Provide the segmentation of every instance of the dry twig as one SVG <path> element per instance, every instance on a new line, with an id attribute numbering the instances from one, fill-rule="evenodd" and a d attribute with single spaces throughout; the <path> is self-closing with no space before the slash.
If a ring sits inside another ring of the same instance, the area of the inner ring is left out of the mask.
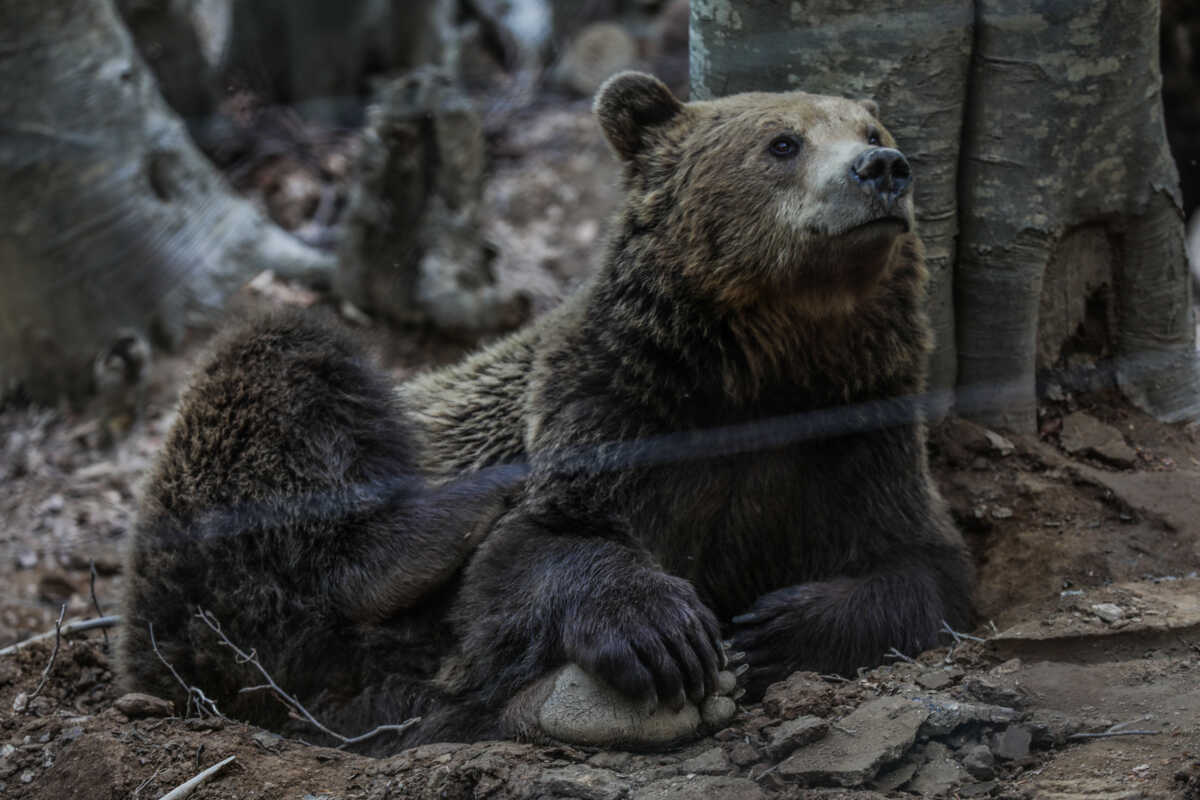
<path id="1" fill-rule="evenodd" d="M 241 693 L 264 690 L 272 691 L 290 710 L 322 732 L 340 742 L 340 747 L 361 742 L 385 732 L 402 732 L 420 721 L 420 717 L 411 718 L 401 723 L 381 725 L 361 735 L 348 737 L 333 731 L 320 722 L 294 697 L 282 689 L 260 662 L 255 651 L 245 652 L 226 636 L 215 618 L 208 611 L 200 610 L 197 615 L 220 639 L 221 644 L 229 648 L 234 652 L 239 663 L 249 664 L 255 668 L 264 679 L 265 683 L 242 688 Z"/>
<path id="2" fill-rule="evenodd" d="M 230 756 L 208 768 L 174 789 L 161 796 L 159 800 L 180 800 L 188 795 L 203 782 L 211 778 L 224 767 L 235 760 L 237 756 Z"/>
<path id="3" fill-rule="evenodd" d="M 1147 716 L 1122 723 L 1118 723 L 1111 726 L 1103 732 L 1089 733 L 1079 733 L 1071 734 L 1067 739 L 1076 740 L 1106 738 L 1121 736 L 1144 735 L 1159 735 L 1162 731 L 1142 730 L 1126 730 L 1127 726 L 1150 719 L 1151 717 Z"/>
<path id="4" fill-rule="evenodd" d="M 66 636 L 98 628 L 102 629 L 116 626 L 121 622 L 121 618 L 118 614 L 99 618 L 73 621 L 16 643 L 0 650 L 0 656 L 10 655 L 33 644 L 53 637 Z"/>
<path id="5" fill-rule="evenodd" d="M 47 663 L 42 672 L 40 680 L 36 688 L 29 697 L 29 701 L 38 696 L 44 687 L 55 662 L 60 647 L 62 622 L 68 605 L 64 602 L 60 609 L 60 613 L 55 624 L 55 638 L 53 650 Z"/>
<path id="6" fill-rule="evenodd" d="M 960 644 L 964 641 L 985 642 L 983 638 L 955 631 L 944 619 L 942 622 L 941 631 L 949 635 L 954 641 L 956 645 Z"/>
<path id="7" fill-rule="evenodd" d="M 899 651 L 896 647 L 891 647 L 884 655 L 885 658 L 891 658 L 901 660 L 908 663 L 914 664 L 918 663 L 916 660 Z"/>
<path id="8" fill-rule="evenodd" d="M 97 576 L 94 559 L 89 561 L 90 571 L 89 587 L 91 600 L 99 618 L 105 617 L 99 602 L 95 589 L 95 584 Z M 109 644 L 109 639 L 107 629 L 103 627 L 102 631 L 104 640 L 104 647 L 107 652 Z"/>
<path id="9" fill-rule="evenodd" d="M 220 712 L 215 703 L 199 688 L 188 684 L 165 658 L 157 646 L 152 623 L 149 623 L 148 629 L 152 650 L 160 661 L 164 665 L 187 694 L 189 712 L 194 705 L 200 715 L 208 714 L 225 719 L 229 719 Z"/>

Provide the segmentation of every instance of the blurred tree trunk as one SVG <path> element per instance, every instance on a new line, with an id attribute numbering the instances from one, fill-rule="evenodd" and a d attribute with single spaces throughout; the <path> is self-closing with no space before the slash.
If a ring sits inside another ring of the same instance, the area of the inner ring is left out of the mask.
<path id="1" fill-rule="evenodd" d="M 1029 431 L 1036 425 L 1036 370 L 1064 364 L 1084 330 L 1099 325 L 1105 340 L 1096 355 L 1114 355 L 1116 380 L 1133 403 L 1167 420 L 1195 417 L 1200 410 L 1200 392 L 1178 182 L 1163 128 L 1158 59 L 1158 0 L 1075 2 L 1061 0 L 822 0 L 805 4 L 762 0 L 692 0 L 692 92 L 698 98 L 754 89 L 793 89 L 876 98 L 883 118 L 914 163 L 921 234 L 929 246 L 932 277 L 930 312 L 939 341 L 931 366 L 931 388 L 959 387 L 959 411 L 994 425 Z"/>
<path id="2" fill-rule="evenodd" d="M 332 272 L 332 259 L 308 248 L 270 223 L 249 204 L 233 196 L 221 177 L 192 145 L 179 119 L 166 105 L 109 0 L 5 0 L 0 7 L 0 287 L 0 396 L 20 386 L 33 399 L 49 401 L 63 393 L 76 398 L 88 392 L 94 358 L 132 330 L 154 330 L 169 339 L 180 332 L 190 315 L 219 309 L 228 295 L 258 271 L 271 268 L 284 275 L 317 279 Z"/>

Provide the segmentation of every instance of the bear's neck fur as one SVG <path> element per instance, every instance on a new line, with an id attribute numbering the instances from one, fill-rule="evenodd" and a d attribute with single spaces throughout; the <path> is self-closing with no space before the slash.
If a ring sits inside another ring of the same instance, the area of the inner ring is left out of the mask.
<path id="1" fill-rule="evenodd" d="M 922 305 L 925 276 L 922 242 L 912 233 L 899 239 L 883 276 L 849 308 L 826 314 L 814 313 L 814 298 L 765 292 L 760 301 L 724 309 L 688 284 L 683 266 L 651 231 L 628 223 L 614 241 L 610 260 L 589 294 L 581 338 L 576 342 L 612 368 L 613 386 L 646 405 L 677 412 L 688 405 L 709 410 L 701 416 L 729 419 L 806 410 L 919 393 L 924 390 L 925 359 L 932 339 Z"/>

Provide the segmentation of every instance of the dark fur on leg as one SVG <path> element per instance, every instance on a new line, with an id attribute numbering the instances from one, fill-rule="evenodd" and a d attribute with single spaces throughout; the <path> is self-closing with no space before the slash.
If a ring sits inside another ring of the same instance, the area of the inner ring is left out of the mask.
<path id="1" fill-rule="evenodd" d="M 390 382 L 347 336 L 296 313 L 268 317 L 222 338 L 194 378 L 145 491 L 129 555 L 120 664 L 123 686 L 182 701 L 183 692 L 150 648 L 148 629 L 152 623 L 161 654 L 189 684 L 202 688 L 225 714 L 275 728 L 286 723 L 286 709 L 266 691 L 238 692 L 263 681 L 249 665 L 241 664 L 196 615 L 200 608 L 211 613 L 232 643 L 256 656 L 276 681 L 301 701 L 333 716 L 329 726 L 348 736 L 436 708 L 441 695 L 427 683 L 452 645 L 442 619 L 464 562 L 505 505 L 522 474 L 518 468 L 495 468 L 437 488 L 426 485 L 415 466 L 409 427 Z"/>

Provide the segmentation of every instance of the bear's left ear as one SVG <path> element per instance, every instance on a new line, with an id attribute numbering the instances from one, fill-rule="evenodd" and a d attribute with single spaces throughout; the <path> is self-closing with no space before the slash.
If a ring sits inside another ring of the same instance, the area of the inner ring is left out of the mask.
<path id="1" fill-rule="evenodd" d="M 646 146 L 655 128 L 671 120 L 684 109 L 684 104 L 673 95 L 666 85 L 653 76 L 637 72 L 628 71 L 614 75 L 605 82 L 598 92 L 594 104 L 594 111 L 610 144 L 623 161 L 632 161 Z"/>
<path id="2" fill-rule="evenodd" d="M 879 114 L 879 105 L 875 100 L 867 98 L 859 98 L 857 101 L 859 105 L 866 109 L 873 117 L 878 118 Z"/>

